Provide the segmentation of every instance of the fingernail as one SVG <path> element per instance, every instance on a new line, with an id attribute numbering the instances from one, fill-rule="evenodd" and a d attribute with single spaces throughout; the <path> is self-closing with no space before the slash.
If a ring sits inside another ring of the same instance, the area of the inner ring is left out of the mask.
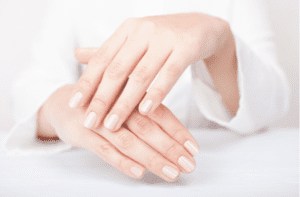
<path id="1" fill-rule="evenodd" d="M 147 100 L 144 104 L 141 109 L 142 112 L 147 113 L 150 111 L 153 104 L 154 103 L 150 100 Z"/>
<path id="2" fill-rule="evenodd" d="M 179 165 L 183 168 L 189 173 L 193 171 L 195 168 L 195 166 L 190 160 L 183 156 L 181 156 L 178 160 Z"/>
<path id="3" fill-rule="evenodd" d="M 132 174 L 138 177 L 141 177 L 142 175 L 142 170 L 134 166 L 132 168 L 131 166 L 130 172 L 131 170 Z"/>
<path id="4" fill-rule="evenodd" d="M 111 130 L 113 130 L 116 126 L 119 120 L 119 118 L 116 114 L 112 114 L 108 120 L 105 124 L 105 127 Z"/>
<path id="5" fill-rule="evenodd" d="M 199 149 L 190 141 L 189 140 L 184 143 L 184 147 L 187 148 L 190 153 L 194 156 L 198 154 L 199 153 Z"/>
<path id="6" fill-rule="evenodd" d="M 169 166 L 164 166 L 162 170 L 163 174 L 164 174 L 170 178 L 173 179 L 175 179 L 178 175 L 179 174 L 177 170 Z"/>
<path id="7" fill-rule="evenodd" d="M 82 97 L 82 93 L 78 92 L 71 98 L 71 99 L 69 103 L 69 106 L 72 108 L 76 108 L 79 104 Z"/>
<path id="8" fill-rule="evenodd" d="M 96 113 L 94 112 L 90 112 L 84 122 L 84 126 L 87 128 L 91 129 L 95 124 L 97 117 Z"/>

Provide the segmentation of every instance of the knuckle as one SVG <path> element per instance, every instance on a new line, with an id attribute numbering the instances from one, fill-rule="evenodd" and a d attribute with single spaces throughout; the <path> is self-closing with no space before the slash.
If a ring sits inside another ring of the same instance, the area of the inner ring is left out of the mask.
<path id="1" fill-rule="evenodd" d="M 172 78 L 177 78 L 179 77 L 181 72 L 181 68 L 176 65 L 172 64 L 168 66 L 167 65 L 166 69 L 168 76 Z"/>
<path id="2" fill-rule="evenodd" d="M 117 163 L 117 168 L 124 173 L 125 173 L 126 165 L 126 159 L 125 158 L 121 158 L 118 164 Z"/>
<path id="3" fill-rule="evenodd" d="M 96 54 L 95 56 L 91 58 L 88 64 L 89 64 L 89 66 L 93 67 L 97 67 L 99 64 L 103 64 L 101 63 L 102 59 Z"/>
<path id="4" fill-rule="evenodd" d="M 121 63 L 117 61 L 113 61 L 108 67 L 106 71 L 107 76 L 111 79 L 114 80 L 116 80 L 120 78 L 124 78 L 123 77 L 125 73 Z"/>
<path id="5" fill-rule="evenodd" d="M 100 145 L 96 148 L 101 155 L 105 157 L 109 157 L 109 154 L 110 156 L 113 150 L 113 147 L 109 144 L 102 144 Z"/>
<path id="6" fill-rule="evenodd" d="M 118 143 L 118 145 L 122 148 L 126 150 L 131 148 L 132 147 L 134 143 L 134 139 L 133 134 L 132 134 L 128 132 L 124 132 L 122 133 L 117 137 Z"/>
<path id="7" fill-rule="evenodd" d="M 165 93 L 161 88 L 155 87 L 150 91 L 153 91 L 153 95 L 159 100 L 163 100 L 164 96 L 165 98 Z"/>
<path id="8" fill-rule="evenodd" d="M 150 114 L 151 117 L 155 119 L 162 120 L 166 117 L 167 113 L 167 111 L 165 110 L 163 110 L 159 107 L 157 108 L 156 109 L 152 114 Z"/>
<path id="9" fill-rule="evenodd" d="M 140 116 L 136 118 L 135 121 L 135 122 L 137 126 L 137 132 L 142 135 L 145 135 L 153 130 L 153 124 L 148 120 L 147 119 Z"/>
<path id="10" fill-rule="evenodd" d="M 185 138 L 185 134 L 184 136 L 182 130 L 180 127 L 173 127 L 172 132 L 173 130 L 172 135 L 174 139 L 184 139 Z"/>
<path id="11" fill-rule="evenodd" d="M 156 155 L 151 158 L 147 168 L 149 169 L 153 169 L 157 168 L 158 164 L 157 166 L 159 159 L 160 159 L 158 155 Z"/>
<path id="12" fill-rule="evenodd" d="M 149 77 L 150 69 L 148 67 L 144 66 L 141 67 L 136 69 L 133 74 L 132 78 L 136 83 L 143 84 L 149 81 L 150 75 Z"/>
<path id="13" fill-rule="evenodd" d="M 93 106 L 97 108 L 97 109 L 101 108 L 105 108 L 109 105 L 107 103 L 103 98 L 99 97 L 94 97 L 92 102 Z"/>
<path id="14" fill-rule="evenodd" d="M 86 78 L 81 78 L 79 82 L 79 87 L 85 89 L 91 89 L 92 85 L 91 81 Z"/>
<path id="15" fill-rule="evenodd" d="M 125 113 L 129 112 L 131 107 L 130 106 L 128 103 L 129 102 L 124 101 L 120 101 L 117 103 L 117 107 L 118 111 L 119 111 L 122 113 L 120 114 Z"/>
<path id="16" fill-rule="evenodd" d="M 137 116 L 140 116 L 135 112 L 133 112 L 128 118 L 125 122 L 125 123 L 129 128 L 133 128 L 131 127 L 135 124 L 135 120 Z"/>
<path id="17" fill-rule="evenodd" d="M 180 146 L 179 146 L 175 143 L 173 142 L 169 147 L 165 149 L 166 151 L 165 150 L 165 155 L 168 159 L 169 158 L 173 156 L 178 154 L 181 150 Z"/>
<path id="18" fill-rule="evenodd" d="M 110 61 L 110 57 L 107 52 L 109 50 L 105 49 L 101 49 L 101 50 L 97 52 L 94 58 L 93 58 L 95 63 L 99 63 L 101 66 L 104 65 L 108 65 Z M 107 48 L 106 46 L 105 48 Z"/>

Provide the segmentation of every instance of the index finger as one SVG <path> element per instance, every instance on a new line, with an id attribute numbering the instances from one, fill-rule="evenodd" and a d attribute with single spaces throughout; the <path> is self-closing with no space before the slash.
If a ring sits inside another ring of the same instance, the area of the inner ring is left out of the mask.
<path id="1" fill-rule="evenodd" d="M 120 26 L 112 36 L 104 42 L 102 46 L 95 53 L 96 48 L 77 49 L 75 52 L 76 58 L 83 63 L 88 63 L 87 67 L 78 81 L 75 86 L 72 94 L 72 98 L 70 99 L 69 106 L 72 108 L 82 107 L 86 105 L 90 101 L 97 89 L 98 85 L 99 85 L 105 70 L 118 52 L 125 42 L 127 38 L 127 29 Z M 84 56 L 84 58 L 80 57 Z"/>

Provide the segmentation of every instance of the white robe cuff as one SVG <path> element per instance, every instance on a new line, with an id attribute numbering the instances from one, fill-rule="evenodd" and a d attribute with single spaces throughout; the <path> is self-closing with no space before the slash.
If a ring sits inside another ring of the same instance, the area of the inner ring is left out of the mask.
<path id="1" fill-rule="evenodd" d="M 204 80 L 200 78 L 194 78 L 193 83 L 193 96 L 196 103 L 205 117 L 210 120 L 233 131 L 243 134 L 254 132 L 265 126 L 269 125 L 283 116 L 288 112 L 289 104 L 289 90 L 286 79 L 282 71 L 277 66 L 271 65 L 271 62 L 264 61 L 257 56 L 242 40 L 235 36 L 236 49 L 238 66 L 238 84 L 240 96 L 239 108 L 235 116 L 232 117 L 224 105 L 219 94 L 214 90 L 213 86 L 208 83 Z"/>
<path id="2" fill-rule="evenodd" d="M 68 83 L 57 83 L 59 84 L 52 83 L 48 84 L 44 89 L 47 90 L 47 93 L 42 93 L 38 103 L 36 104 L 28 114 L 28 115 L 19 120 L 11 130 L 4 141 L 4 150 L 10 155 L 20 155 L 43 154 L 54 154 L 62 151 L 69 150 L 72 146 L 62 141 L 54 142 L 49 142 L 45 143 L 41 142 L 36 139 L 36 129 L 37 125 L 36 116 L 38 111 L 43 104 L 53 92 L 54 92 L 59 88 Z"/>

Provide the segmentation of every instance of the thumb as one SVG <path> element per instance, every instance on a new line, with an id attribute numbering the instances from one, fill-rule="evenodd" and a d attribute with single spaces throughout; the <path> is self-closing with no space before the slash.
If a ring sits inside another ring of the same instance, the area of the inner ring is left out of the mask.
<path id="1" fill-rule="evenodd" d="M 75 57 L 77 61 L 83 64 L 88 64 L 89 60 L 95 55 L 99 48 L 91 47 L 84 47 L 86 48 L 81 47 L 79 48 L 75 48 Z"/>

